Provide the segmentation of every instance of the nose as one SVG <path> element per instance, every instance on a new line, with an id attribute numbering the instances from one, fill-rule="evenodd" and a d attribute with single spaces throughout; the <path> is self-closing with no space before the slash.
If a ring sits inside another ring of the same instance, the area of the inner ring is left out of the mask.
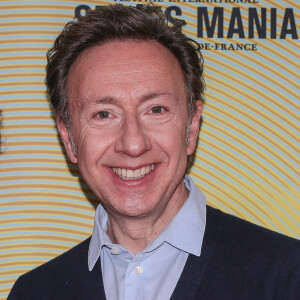
<path id="1" fill-rule="evenodd" d="M 144 131 L 137 116 L 133 116 L 129 117 L 127 116 L 123 122 L 119 137 L 115 144 L 115 151 L 119 153 L 123 153 L 132 157 L 137 157 L 148 151 L 152 148 L 150 140 L 148 135 Z"/>

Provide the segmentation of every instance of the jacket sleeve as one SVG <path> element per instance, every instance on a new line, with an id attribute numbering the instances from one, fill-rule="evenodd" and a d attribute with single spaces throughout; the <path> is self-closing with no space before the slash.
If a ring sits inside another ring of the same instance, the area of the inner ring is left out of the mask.
<path id="1" fill-rule="evenodd" d="M 26 295 L 25 297 L 24 291 L 22 294 L 22 280 L 20 276 L 14 284 L 8 296 L 7 300 L 18 300 L 25 299 Z"/>
<path id="2" fill-rule="evenodd" d="M 300 247 L 296 247 L 290 254 L 283 264 L 281 270 L 279 277 L 278 275 L 277 287 L 278 291 L 276 299 L 281 300 L 300 300 Z"/>

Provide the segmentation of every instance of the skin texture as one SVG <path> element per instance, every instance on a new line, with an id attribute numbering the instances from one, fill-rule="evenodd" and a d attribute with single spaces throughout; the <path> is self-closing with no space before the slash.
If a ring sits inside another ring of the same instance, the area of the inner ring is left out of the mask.
<path id="1" fill-rule="evenodd" d="M 183 179 L 187 163 L 187 156 L 194 152 L 196 144 L 202 107 L 202 103 L 197 100 L 197 109 L 191 121 L 189 133 L 189 141 L 187 145 L 187 132 L 188 122 L 187 99 L 182 70 L 177 60 L 170 51 L 157 42 L 147 41 L 115 41 L 86 49 L 75 61 L 70 70 L 68 81 L 68 101 L 71 119 L 71 128 L 76 151 L 73 151 L 68 131 L 63 123 L 58 120 L 58 127 L 71 162 L 77 163 L 86 182 L 103 203 L 109 216 L 108 233 L 112 241 L 121 244 L 134 253 L 141 251 L 159 234 L 178 212 L 188 196 L 188 191 L 185 187 Z M 114 173 L 112 168 L 134 170 L 154 164 L 154 170 L 140 179 L 124 180 Z"/>

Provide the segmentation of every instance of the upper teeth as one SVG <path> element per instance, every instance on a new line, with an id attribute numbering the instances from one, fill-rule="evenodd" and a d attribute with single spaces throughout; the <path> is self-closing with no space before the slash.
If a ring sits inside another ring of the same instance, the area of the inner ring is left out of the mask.
<path id="1" fill-rule="evenodd" d="M 146 175 L 151 172 L 154 168 L 154 164 L 139 168 L 141 169 L 130 170 L 132 169 L 116 168 L 112 168 L 113 172 L 124 180 L 134 180 L 143 178 Z"/>

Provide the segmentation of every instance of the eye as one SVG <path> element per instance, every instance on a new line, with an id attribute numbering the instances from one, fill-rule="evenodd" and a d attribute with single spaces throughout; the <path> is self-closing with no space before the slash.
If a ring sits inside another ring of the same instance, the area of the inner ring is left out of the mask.
<path id="1" fill-rule="evenodd" d="M 98 113 L 98 117 L 101 119 L 109 118 L 110 114 L 108 111 L 102 111 Z"/>
<path id="2" fill-rule="evenodd" d="M 165 109 L 161 106 L 156 106 L 152 108 L 151 109 L 151 113 L 156 114 L 162 114 L 160 113 L 164 112 Z"/>

